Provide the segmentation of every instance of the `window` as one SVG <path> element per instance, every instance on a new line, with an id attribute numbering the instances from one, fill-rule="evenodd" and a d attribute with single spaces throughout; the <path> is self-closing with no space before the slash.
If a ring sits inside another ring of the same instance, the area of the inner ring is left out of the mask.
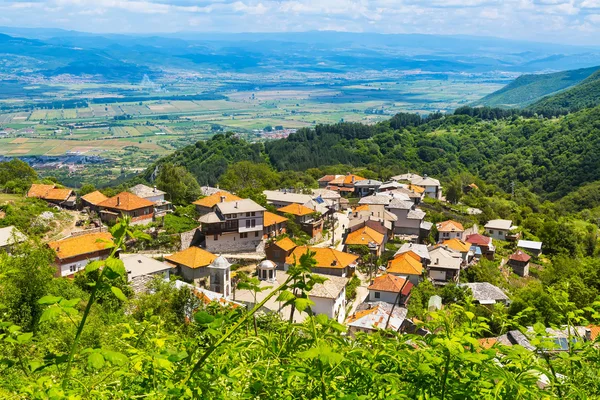
<path id="1" fill-rule="evenodd" d="M 251 227 L 255 227 L 256 225 L 256 221 L 257 220 L 253 219 L 251 221 Z"/>
<path id="2" fill-rule="evenodd" d="M 251 212 L 251 216 L 255 216 L 255 212 Z"/>
<path id="3" fill-rule="evenodd" d="M 256 231 L 255 233 L 255 237 L 258 237 L 259 235 L 259 231 Z"/>
<path id="4" fill-rule="evenodd" d="M 215 234 L 213 239 L 214 241 L 218 241 L 218 234 Z"/>
<path id="5" fill-rule="evenodd" d="M 374 297 L 377 299 L 381 298 L 380 297 L 380 292 L 374 292 Z"/>
<path id="6" fill-rule="evenodd" d="M 241 239 L 243 239 L 248 237 L 248 233 L 241 233 L 240 236 Z"/>
<path id="7" fill-rule="evenodd" d="M 246 228 L 250 228 L 251 221 L 250 220 L 246 220 Z"/>
<path id="8" fill-rule="evenodd" d="M 494 231 L 493 230 L 489 230 L 489 232 L 492 236 L 494 233 Z"/>
<path id="9" fill-rule="evenodd" d="M 73 265 L 69 267 L 69 272 L 76 272 L 77 270 L 77 266 L 75 265 Z"/>
<path id="10" fill-rule="evenodd" d="M 247 212 L 246 215 L 246 217 L 250 217 L 250 212 Z"/>

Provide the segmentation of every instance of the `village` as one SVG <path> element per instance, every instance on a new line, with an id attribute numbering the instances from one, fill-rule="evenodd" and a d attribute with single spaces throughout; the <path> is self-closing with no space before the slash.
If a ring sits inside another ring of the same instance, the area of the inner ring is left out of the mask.
<path id="1" fill-rule="evenodd" d="M 172 280 L 176 287 L 188 287 L 200 298 L 222 304 L 252 308 L 270 295 L 274 289 L 287 279 L 287 270 L 309 251 L 316 262 L 311 271 L 326 278 L 309 292 L 313 314 L 322 314 L 347 326 L 349 334 L 390 329 L 399 332 L 427 334 L 407 312 L 412 290 L 427 280 L 437 288 L 452 284 L 469 290 L 475 303 L 485 307 L 508 306 L 510 301 L 502 289 L 487 282 L 460 283 L 460 275 L 483 259 L 495 260 L 497 245 L 515 249 L 500 261 L 500 267 L 523 279 L 529 275 L 530 261 L 542 255 L 542 242 L 521 240 L 520 229 L 509 220 L 490 220 L 481 229 L 475 224 L 466 229 L 461 222 L 449 220 L 433 223 L 426 220 L 426 204 L 429 199 L 445 202 L 440 181 L 431 177 L 408 173 L 392 177 L 387 183 L 352 174 L 324 176 L 318 180 L 319 188 L 303 194 L 285 189 L 264 191 L 267 207 L 216 187 L 202 187 L 203 197 L 194 202 L 198 227 L 180 235 L 179 251 L 168 254 L 160 252 L 119 252 L 119 257 L 124 263 L 130 285 L 138 293 L 144 292 L 152 279 Z M 71 210 L 89 218 L 93 222 L 47 244 L 55 253 L 55 276 L 72 277 L 92 261 L 106 259 L 114 249 L 108 227 L 126 216 L 130 224 L 142 228 L 174 211 L 168 193 L 141 183 L 110 198 L 97 191 L 78 197 L 73 190 L 45 184 L 32 184 L 26 197 L 40 199 L 57 208 Z M 291 311 L 290 307 L 273 298 L 265 303 L 261 312 L 278 314 L 282 318 L 302 322 L 308 314 Z M 500 337 L 480 339 L 488 346 L 498 341 L 508 345 L 522 342 L 527 338 L 517 332 L 510 332 Z M 25 236 L 13 227 L 2 228 L 2 247 L 25 240 Z M 435 294 L 428 301 L 428 311 L 435 311 L 443 307 L 441 298 Z M 248 289 L 239 282 L 255 278 L 259 288 Z M 596 336 L 598 329 L 580 327 L 585 337 Z M 566 332 L 552 331 L 553 337 L 564 337 Z M 386 251 L 391 257 L 382 257 Z"/>

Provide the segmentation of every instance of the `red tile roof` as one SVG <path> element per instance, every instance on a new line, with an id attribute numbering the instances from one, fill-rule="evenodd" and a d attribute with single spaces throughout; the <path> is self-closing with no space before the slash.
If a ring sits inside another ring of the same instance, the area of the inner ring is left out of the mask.
<path id="1" fill-rule="evenodd" d="M 93 205 L 97 205 L 104 201 L 108 199 L 109 198 L 99 191 L 95 191 L 90 193 L 89 193 L 81 197 L 82 199 L 83 200 Z"/>
<path id="2" fill-rule="evenodd" d="M 491 238 L 480 234 L 471 234 L 466 237 L 466 242 L 479 246 L 488 246 L 491 242 Z"/>
<path id="3" fill-rule="evenodd" d="M 72 237 L 61 240 L 47 243 L 51 249 L 52 248 L 60 259 L 65 259 L 109 249 L 113 249 L 114 245 L 111 234 L 107 232 L 95 233 Z"/>
<path id="4" fill-rule="evenodd" d="M 522 262 L 527 262 L 532 258 L 527 254 L 525 253 L 520 250 L 518 250 L 510 256 L 510 260 Z"/>
<path id="5" fill-rule="evenodd" d="M 127 192 L 122 192 L 117 195 L 110 198 L 98 204 L 99 207 L 117 210 L 126 211 L 130 211 L 140 209 L 146 207 L 152 207 L 155 205 L 151 201 L 141 198 L 131 193 Z"/>
<path id="6" fill-rule="evenodd" d="M 409 294 L 413 287 L 412 283 L 406 281 L 406 279 L 390 274 L 385 274 L 375 278 L 371 284 L 368 288 L 370 290 L 374 290 L 388 292 L 398 293 L 402 288 L 402 295 L 406 296 Z"/>
<path id="7" fill-rule="evenodd" d="M 300 204 L 293 203 L 286 206 L 278 209 L 278 212 L 285 214 L 290 214 L 296 216 L 302 216 L 309 215 L 315 213 L 315 211 L 307 207 Z"/>
<path id="8" fill-rule="evenodd" d="M 264 213 L 264 219 L 263 226 L 267 227 L 273 225 L 285 222 L 289 219 L 267 211 L 264 212 Z"/>
<path id="9" fill-rule="evenodd" d="M 458 222 L 451 220 L 447 220 L 436 225 L 438 231 L 441 232 L 451 232 L 464 231 L 464 228 L 462 224 Z"/>

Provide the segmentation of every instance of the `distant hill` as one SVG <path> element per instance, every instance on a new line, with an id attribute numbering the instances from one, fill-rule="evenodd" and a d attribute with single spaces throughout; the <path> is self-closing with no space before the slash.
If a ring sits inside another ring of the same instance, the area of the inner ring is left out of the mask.
<path id="1" fill-rule="evenodd" d="M 573 87 L 581 83 L 599 70 L 600 66 L 595 67 L 572 70 L 548 74 L 529 74 L 521 76 L 503 88 L 483 98 L 474 104 L 478 106 L 501 107 L 523 107 L 540 100 L 545 97 Z"/>
<path id="2" fill-rule="evenodd" d="M 542 110 L 554 110 L 554 115 L 564 114 L 600 105 L 600 70 L 594 73 L 578 84 L 566 90 L 544 98 L 527 107 L 526 109 L 535 112 Z"/>

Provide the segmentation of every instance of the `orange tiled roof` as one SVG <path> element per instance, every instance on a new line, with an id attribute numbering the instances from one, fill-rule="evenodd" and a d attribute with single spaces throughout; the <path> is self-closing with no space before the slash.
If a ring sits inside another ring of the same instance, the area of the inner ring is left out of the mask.
<path id="1" fill-rule="evenodd" d="M 403 253 L 388 262 L 387 271 L 389 273 L 401 274 L 412 275 L 421 275 L 423 271 L 423 267 L 421 263 L 413 258 L 412 256 Z"/>
<path id="2" fill-rule="evenodd" d="M 600 326 L 596 325 L 589 325 L 586 327 L 590 330 L 591 338 L 592 341 L 596 340 L 596 339 L 600 334 Z"/>
<path id="3" fill-rule="evenodd" d="M 95 233 L 72 237 L 58 241 L 49 242 L 48 244 L 50 248 L 52 248 L 60 259 L 67 259 L 73 257 L 92 253 L 103 250 L 109 249 L 114 247 L 111 234 L 107 232 L 103 232 L 101 233 Z"/>
<path id="4" fill-rule="evenodd" d="M 290 239 L 286 237 L 274 243 L 276 245 L 285 251 L 288 251 L 293 249 L 298 246 Z"/>
<path id="5" fill-rule="evenodd" d="M 98 206 L 105 208 L 119 210 L 124 211 L 128 211 L 135 210 L 146 207 L 152 207 L 155 205 L 151 201 L 141 198 L 129 192 L 122 192 L 117 195 L 110 198 L 98 204 Z"/>
<path id="6" fill-rule="evenodd" d="M 368 245 L 371 241 L 379 245 L 383 245 L 384 235 L 367 226 L 359 229 L 355 231 L 350 233 L 346 238 L 345 245 Z"/>
<path id="7" fill-rule="evenodd" d="M 286 214 L 291 214 L 297 216 L 303 216 L 313 214 L 315 211 L 307 207 L 300 204 L 293 203 L 286 206 L 278 209 L 279 212 Z"/>
<path id="8" fill-rule="evenodd" d="M 459 252 L 467 252 L 471 249 L 471 244 L 456 238 L 455 238 L 444 241 L 442 244 L 453 250 L 455 250 Z"/>
<path id="9" fill-rule="evenodd" d="M 380 291 L 398 293 L 401 289 L 403 295 L 407 295 L 411 291 L 413 284 L 406 281 L 406 279 L 390 274 L 385 274 L 375 278 L 371 284 L 368 288 L 370 290 L 375 290 Z"/>
<path id="10" fill-rule="evenodd" d="M 317 182 L 329 182 L 336 178 L 336 175 L 325 175 L 317 180 L 319 181 Z"/>
<path id="11" fill-rule="evenodd" d="M 367 315 L 374 313 L 378 310 L 378 306 L 373 307 L 369 309 L 363 310 L 358 311 L 353 314 L 347 319 L 346 323 L 351 323 L 356 321 Z"/>
<path id="12" fill-rule="evenodd" d="M 164 258 L 170 262 L 178 265 L 182 265 L 193 269 L 205 267 L 211 264 L 215 260 L 217 256 L 209 252 L 198 247 L 192 246 L 187 249 L 173 254 Z"/>
<path id="13" fill-rule="evenodd" d="M 89 203 L 93 205 L 97 205 L 104 201 L 108 199 L 109 198 L 99 191 L 95 191 L 82 196 L 82 200 L 84 200 Z"/>
<path id="14" fill-rule="evenodd" d="M 195 205 L 208 208 L 212 208 L 217 204 L 221 202 L 221 197 L 223 196 L 225 202 L 242 200 L 241 198 L 228 192 L 220 191 L 211 195 L 198 200 L 192 203 Z"/>
<path id="15" fill-rule="evenodd" d="M 366 211 L 370 211 L 369 206 L 370 205 L 364 204 L 362 205 L 357 206 L 352 209 L 354 213 L 355 212 Z"/>
<path id="16" fill-rule="evenodd" d="M 267 227 L 273 225 L 277 224 L 282 223 L 288 220 L 287 218 L 278 215 L 267 211 L 265 211 L 264 214 L 264 221 L 263 226 Z"/>
<path id="17" fill-rule="evenodd" d="M 491 338 L 482 338 L 478 339 L 478 341 L 481 347 L 485 349 L 489 349 L 490 348 L 497 342 L 497 338 L 493 337 Z"/>
<path id="18" fill-rule="evenodd" d="M 437 230 L 440 232 L 451 232 L 464 231 L 463 225 L 460 223 L 452 220 L 448 220 L 437 224 Z"/>
<path id="19" fill-rule="evenodd" d="M 301 256 L 305 254 L 309 250 L 315 253 L 314 256 L 316 263 L 315 267 L 341 269 L 353 264 L 360 256 L 338 251 L 330 248 L 319 248 L 302 246 L 298 246 L 293 251 L 286 259 L 286 264 L 294 264 L 295 260 L 299 262 Z"/>
<path id="20" fill-rule="evenodd" d="M 37 184 L 32 184 L 27 194 L 27 197 L 42 198 L 46 196 L 49 191 L 55 188 L 55 185 Z"/>
<path id="21" fill-rule="evenodd" d="M 425 190 L 423 187 L 415 185 L 410 184 L 409 186 L 408 184 L 408 189 L 417 194 L 422 194 Z"/>
<path id="22" fill-rule="evenodd" d="M 415 259 L 415 260 L 420 262 L 421 260 L 421 258 L 418 254 L 411 250 L 401 254 L 406 254 L 406 255 L 411 257 Z"/>
<path id="23" fill-rule="evenodd" d="M 359 181 L 366 180 L 366 178 L 358 176 L 358 175 L 351 174 L 347 174 L 336 178 L 330 181 L 329 180 L 329 184 L 334 185 L 350 185 L 354 183 Z M 353 179 L 354 177 L 354 181 L 353 183 Z"/>
<path id="24" fill-rule="evenodd" d="M 52 188 L 43 198 L 42 196 L 43 199 L 52 200 L 59 200 L 64 201 L 68 199 L 72 194 L 73 191 L 70 189 L 64 189 Z"/>

